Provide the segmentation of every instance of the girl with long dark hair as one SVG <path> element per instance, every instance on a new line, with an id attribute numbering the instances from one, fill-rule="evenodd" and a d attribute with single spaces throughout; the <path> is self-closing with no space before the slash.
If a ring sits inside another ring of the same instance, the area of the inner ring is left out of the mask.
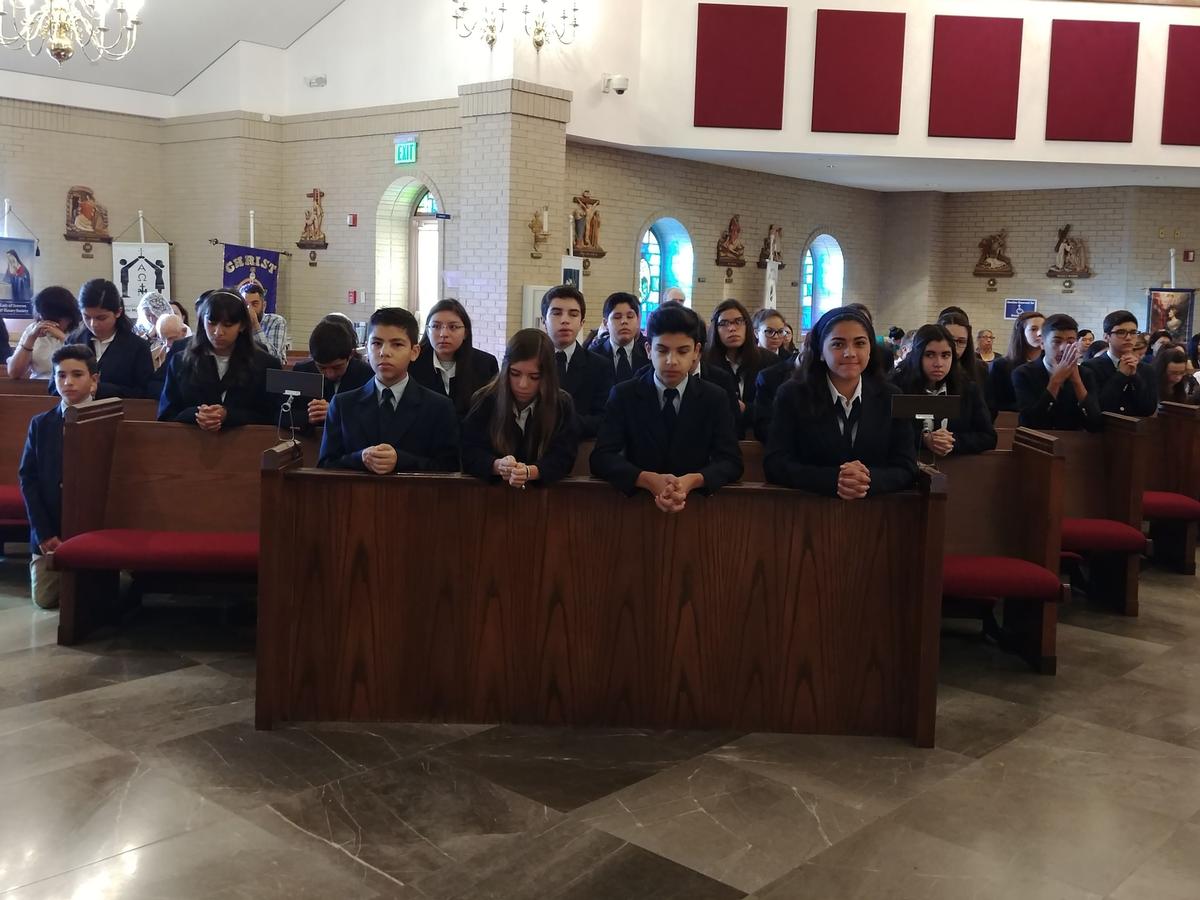
<path id="1" fill-rule="evenodd" d="M 1178 345 L 1168 345 L 1155 352 L 1152 363 L 1159 402 L 1172 402 L 1193 405 L 1200 405 L 1200 387 L 1194 378 L 1188 377 L 1188 356 L 1184 348 Z"/>
<path id="2" fill-rule="evenodd" d="M 420 356 L 410 365 L 409 373 L 419 384 L 451 399 L 461 419 L 471 407 L 474 394 L 494 378 L 499 370 L 497 360 L 493 355 L 474 348 L 471 320 L 466 308 L 456 299 L 445 299 L 435 304 L 428 315 L 425 324 L 425 331 L 420 341 Z"/>
<path id="3" fill-rule="evenodd" d="M 721 302 L 711 314 L 704 363 L 724 369 L 736 381 L 740 415 L 736 428 L 739 438 L 753 423 L 753 410 L 756 391 L 755 381 L 760 371 L 779 362 L 779 356 L 758 346 L 751 333 L 752 319 L 745 307 L 733 298 Z"/>
<path id="4" fill-rule="evenodd" d="M 917 471 L 916 448 L 910 423 L 892 420 L 890 396 L 899 391 L 883 379 L 872 322 L 859 311 L 843 307 L 826 312 L 809 332 L 793 378 L 779 388 L 763 464 L 768 482 L 849 500 L 907 489 L 914 483 Z"/>
<path id="5" fill-rule="evenodd" d="M 223 289 L 204 294 L 198 308 L 198 328 L 185 349 L 168 357 L 166 378 L 159 404 L 158 419 L 197 425 L 202 429 L 213 432 L 246 424 L 275 424 L 278 410 L 278 396 L 266 393 L 266 370 L 281 368 L 278 360 L 254 343 L 249 310 L 239 294 Z"/>
<path id="6" fill-rule="evenodd" d="M 476 394 L 471 409 L 462 424 L 462 459 L 464 472 L 488 481 L 504 481 L 515 488 L 538 483 L 549 485 L 570 474 L 577 454 L 580 428 L 570 395 L 560 388 L 553 346 L 546 334 L 536 329 L 522 329 L 508 341 L 500 373 Z"/>
<path id="7" fill-rule="evenodd" d="M 110 280 L 93 279 L 83 283 L 78 296 L 78 304 L 83 323 L 67 340 L 68 344 L 84 344 L 90 346 L 98 359 L 100 379 L 96 399 L 146 397 L 155 369 L 149 345 L 135 334 L 132 321 L 126 313 L 119 289 Z"/>
<path id="8" fill-rule="evenodd" d="M 978 384 L 966 376 L 962 363 L 966 355 L 958 356 L 955 351 L 954 337 L 944 325 L 936 324 L 919 328 L 914 338 L 912 351 L 894 372 L 892 382 L 905 394 L 943 394 L 960 397 L 959 415 L 929 432 L 918 432 L 920 445 L 938 456 L 979 453 L 996 448 L 997 439 L 990 414 Z"/>
<path id="9" fill-rule="evenodd" d="M 1045 320 L 1044 314 L 1036 311 L 1028 311 L 1020 314 L 1014 322 L 1007 350 L 1004 357 L 996 359 L 990 369 L 991 399 L 995 411 L 1017 411 L 1017 402 L 1012 380 L 1012 372 L 1026 363 L 1038 359 L 1042 351 L 1041 327 Z"/>

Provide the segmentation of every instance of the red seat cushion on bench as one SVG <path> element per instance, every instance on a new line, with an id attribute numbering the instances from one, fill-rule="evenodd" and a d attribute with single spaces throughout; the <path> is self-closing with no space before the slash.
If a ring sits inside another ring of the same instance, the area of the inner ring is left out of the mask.
<path id="1" fill-rule="evenodd" d="M 19 486 L 14 484 L 0 484 L 0 520 L 10 520 L 23 522 L 27 521 L 27 512 Z"/>
<path id="2" fill-rule="evenodd" d="M 1148 520 L 1155 519 L 1200 520 L 1200 501 L 1179 493 L 1155 491 L 1148 491 L 1143 493 L 1143 517 Z"/>
<path id="3" fill-rule="evenodd" d="M 1140 553 L 1145 551 L 1146 538 L 1139 530 L 1125 523 L 1106 519 L 1076 518 L 1064 518 L 1062 525 L 1062 550 L 1086 553 L 1091 552 L 1111 552 Z"/>
<path id="4" fill-rule="evenodd" d="M 1005 557 L 962 555 L 945 555 L 943 565 L 943 595 L 960 599 L 1015 598 L 1041 599 L 1050 602 L 1055 602 L 1060 598 L 1062 586 L 1058 576 L 1042 566 L 1025 560 Z"/>
<path id="5" fill-rule="evenodd" d="M 211 532 L 166 532 L 136 529 L 103 529 L 78 535 L 65 541 L 55 553 L 55 567 L 64 569 L 119 570 L 154 572 L 187 572 L 221 574 L 256 574 L 258 565 L 259 537 L 257 533 Z"/>

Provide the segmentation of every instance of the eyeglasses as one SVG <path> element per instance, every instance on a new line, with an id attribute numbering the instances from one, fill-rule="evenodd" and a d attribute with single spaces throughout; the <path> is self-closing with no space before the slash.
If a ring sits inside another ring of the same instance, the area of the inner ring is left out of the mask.
<path id="1" fill-rule="evenodd" d="M 1135 329 L 1117 329 L 1108 333 L 1112 336 L 1127 339 L 1135 337 L 1139 332 Z"/>
<path id="2" fill-rule="evenodd" d="M 738 317 L 733 319 L 722 319 L 718 320 L 717 324 L 719 328 L 724 329 L 743 327 L 746 323 L 746 319 L 742 317 Z"/>
<path id="3" fill-rule="evenodd" d="M 465 328 L 461 323 L 433 323 L 429 325 L 428 330 L 435 333 L 440 332 L 447 332 L 451 334 L 456 334 Z"/>
<path id="4" fill-rule="evenodd" d="M 786 332 L 784 329 L 772 328 L 768 327 L 763 329 L 764 335 L 768 337 L 780 337 L 785 336 Z"/>

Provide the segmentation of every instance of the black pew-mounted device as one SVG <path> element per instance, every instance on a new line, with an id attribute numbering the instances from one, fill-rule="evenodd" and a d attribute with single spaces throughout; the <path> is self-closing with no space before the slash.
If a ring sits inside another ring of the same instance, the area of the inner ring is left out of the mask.
<path id="1" fill-rule="evenodd" d="M 267 369 L 265 384 L 267 393 L 283 395 L 284 400 L 280 408 L 278 424 L 281 434 L 284 429 L 291 431 L 293 440 L 296 432 L 308 426 L 307 406 L 310 399 L 323 399 L 324 379 L 320 373 L 297 372 L 292 370 Z"/>

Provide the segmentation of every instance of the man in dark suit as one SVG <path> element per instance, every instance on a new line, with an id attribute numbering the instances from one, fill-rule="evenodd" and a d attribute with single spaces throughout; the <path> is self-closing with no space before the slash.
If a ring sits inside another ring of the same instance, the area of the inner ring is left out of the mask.
<path id="1" fill-rule="evenodd" d="M 619 384 L 632 378 L 649 362 L 642 337 L 639 332 L 640 304 L 636 297 L 626 292 L 618 292 L 609 296 L 604 302 L 603 313 L 608 333 L 594 342 L 591 351 L 602 358 L 613 367 L 615 383 Z"/>
<path id="2" fill-rule="evenodd" d="M 630 495 L 639 487 L 650 493 L 661 510 L 675 513 L 684 509 L 688 493 L 699 488 L 708 494 L 741 477 L 743 466 L 728 398 L 719 387 L 689 375 L 699 348 L 687 310 L 669 306 L 651 314 L 646 331 L 653 369 L 614 387 L 590 462 L 592 473 Z"/>
<path id="3" fill-rule="evenodd" d="M 614 383 L 614 370 L 603 358 L 583 350 L 577 341 L 586 315 L 586 306 L 583 294 L 571 285 L 561 285 L 548 290 L 541 300 L 541 312 L 546 331 L 554 347 L 561 388 L 571 395 L 581 427 L 580 437 L 587 439 L 594 438 L 598 431 L 608 397 Z"/>
<path id="4" fill-rule="evenodd" d="M 1157 390 L 1153 368 L 1138 357 L 1133 351 L 1133 345 L 1138 332 L 1138 322 L 1136 316 L 1128 310 L 1118 310 L 1106 315 L 1103 324 L 1105 339 L 1109 343 L 1108 350 L 1083 363 L 1081 367 L 1091 373 L 1098 387 L 1101 411 L 1140 417 L 1153 416 L 1157 409 Z"/>
<path id="5" fill-rule="evenodd" d="M 319 467 L 363 470 L 376 474 L 424 471 L 459 471 L 458 419 L 451 400 L 423 387 L 408 376 L 408 366 L 420 354 L 418 323 L 409 311 L 398 308 L 381 308 L 371 316 L 367 350 L 374 378 L 357 391 L 336 395 L 329 407 L 319 458 Z"/>
<path id="6" fill-rule="evenodd" d="M 1055 314 L 1046 318 L 1042 327 L 1043 353 L 1039 358 L 1016 368 L 1011 375 L 1022 425 L 1043 430 L 1078 430 L 1099 431 L 1104 426 L 1095 379 L 1090 371 L 1079 366 L 1081 350 L 1078 340 L 1078 326 L 1073 318 L 1064 314 Z"/>
<path id="7" fill-rule="evenodd" d="M 323 398 L 310 400 L 307 405 L 307 422 L 310 427 L 323 425 L 327 416 L 329 403 L 336 394 L 356 391 L 372 379 L 373 373 L 369 365 L 358 357 L 356 351 L 356 338 L 350 321 L 332 318 L 340 314 L 331 314 L 316 325 L 309 339 L 310 359 L 298 363 L 293 369 L 298 372 L 317 373 L 323 375 Z"/>

